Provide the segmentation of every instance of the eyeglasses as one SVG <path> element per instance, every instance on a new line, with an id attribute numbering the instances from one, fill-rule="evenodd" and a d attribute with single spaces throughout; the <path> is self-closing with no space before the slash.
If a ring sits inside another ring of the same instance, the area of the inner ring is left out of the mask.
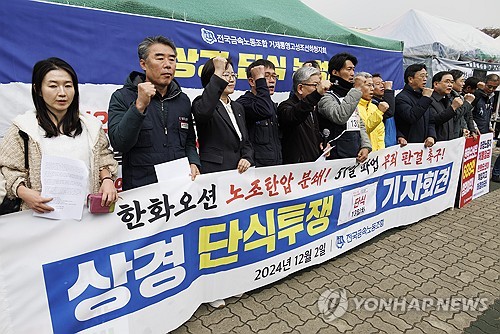
<path id="1" fill-rule="evenodd" d="M 222 76 L 227 79 L 228 79 L 232 78 L 237 79 L 238 77 L 236 73 L 223 73 Z"/>
<path id="2" fill-rule="evenodd" d="M 301 83 L 301 85 L 306 86 L 316 87 L 315 88 L 318 86 L 318 83 Z"/>
<path id="3" fill-rule="evenodd" d="M 453 85 L 454 83 L 454 81 L 452 80 L 444 80 L 446 81 L 441 81 L 442 83 L 449 84 Z"/>
<path id="4" fill-rule="evenodd" d="M 271 78 L 275 80 L 279 79 L 279 76 L 275 73 L 271 74 L 269 73 L 265 73 L 265 78 L 267 79 Z"/>

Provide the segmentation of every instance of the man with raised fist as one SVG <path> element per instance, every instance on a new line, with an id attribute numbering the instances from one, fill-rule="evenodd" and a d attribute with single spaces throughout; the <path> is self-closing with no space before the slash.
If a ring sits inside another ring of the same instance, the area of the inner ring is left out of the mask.
<path id="1" fill-rule="evenodd" d="M 124 87 L 115 91 L 111 97 L 109 109 L 108 133 L 112 147 L 123 154 L 122 172 L 123 176 L 123 190 L 130 189 L 157 182 L 154 165 L 181 158 L 187 157 L 189 161 L 192 180 L 199 174 L 200 162 L 195 143 L 195 135 L 191 110 L 191 103 L 187 95 L 182 92 L 179 84 L 174 78 L 176 67 L 176 47 L 172 41 L 162 36 L 146 37 L 138 46 L 139 63 L 144 72 L 132 72 L 127 79 Z"/>

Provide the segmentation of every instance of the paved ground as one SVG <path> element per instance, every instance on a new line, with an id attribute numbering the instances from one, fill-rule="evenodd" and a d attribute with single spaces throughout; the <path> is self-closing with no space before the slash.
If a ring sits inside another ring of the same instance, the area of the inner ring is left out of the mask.
<path id="1" fill-rule="evenodd" d="M 342 256 L 299 272 L 271 285 L 244 294 L 242 298 L 230 298 L 225 308 L 216 310 L 203 304 L 189 321 L 171 333 L 274 333 L 403 333 L 407 334 L 426 333 L 500 333 L 500 191 L 496 190 L 472 202 L 464 208 L 449 210 L 407 227 L 388 231 Z M 338 308 L 334 314 L 330 313 L 342 302 L 338 297 L 345 293 L 348 301 L 345 313 L 335 319 L 336 312 L 343 313 L 345 309 Z M 318 300 L 322 294 L 331 302 L 323 313 L 319 311 Z"/>

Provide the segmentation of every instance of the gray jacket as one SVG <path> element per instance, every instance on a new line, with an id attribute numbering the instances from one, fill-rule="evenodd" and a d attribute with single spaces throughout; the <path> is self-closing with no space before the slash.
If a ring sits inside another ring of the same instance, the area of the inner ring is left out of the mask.
<path id="1" fill-rule="evenodd" d="M 356 109 L 362 94 L 360 90 L 353 88 L 351 88 L 341 102 L 336 97 L 331 94 L 325 94 L 318 103 L 318 113 L 329 122 L 344 127 L 345 125 Z M 371 152 L 371 143 L 367 134 L 365 125 L 362 119 L 360 117 L 360 132 L 359 130 L 360 138 L 360 148 L 368 148 Z M 340 134 L 331 133 L 330 140 L 336 137 Z"/>

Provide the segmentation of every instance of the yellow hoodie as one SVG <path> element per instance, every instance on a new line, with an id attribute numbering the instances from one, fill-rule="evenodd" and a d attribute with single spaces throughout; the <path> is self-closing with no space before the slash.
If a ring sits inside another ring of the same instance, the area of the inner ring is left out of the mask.
<path id="1" fill-rule="evenodd" d="M 358 104 L 358 109 L 360 116 L 365 124 L 367 133 L 370 139 L 372 146 L 372 151 L 376 151 L 385 148 L 385 127 L 383 121 L 383 113 L 379 110 L 377 106 L 370 101 L 361 98 Z"/>

